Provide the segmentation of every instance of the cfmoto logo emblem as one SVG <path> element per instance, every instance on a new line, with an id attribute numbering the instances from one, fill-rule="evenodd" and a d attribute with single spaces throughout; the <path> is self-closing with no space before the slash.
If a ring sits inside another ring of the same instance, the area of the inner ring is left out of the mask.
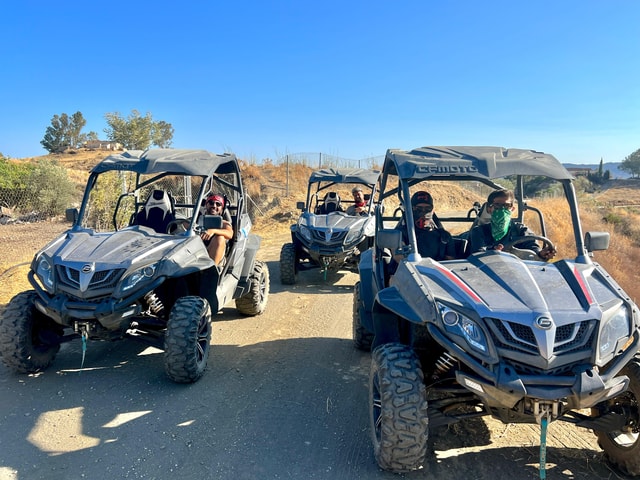
<path id="1" fill-rule="evenodd" d="M 542 316 L 537 318 L 536 317 L 535 323 L 536 327 L 541 329 L 544 330 L 549 330 L 553 326 L 553 322 L 550 318 Z"/>
<path id="2" fill-rule="evenodd" d="M 91 273 L 93 270 L 93 266 L 90 264 L 86 264 L 82 267 L 81 271 L 86 274 Z"/>

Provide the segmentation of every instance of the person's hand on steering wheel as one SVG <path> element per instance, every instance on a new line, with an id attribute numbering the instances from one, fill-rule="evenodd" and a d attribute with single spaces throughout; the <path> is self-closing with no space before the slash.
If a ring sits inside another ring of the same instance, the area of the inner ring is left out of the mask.
<path id="1" fill-rule="evenodd" d="M 539 256 L 543 259 L 547 261 L 551 259 L 555 256 L 557 252 L 556 249 L 549 245 L 545 245 L 538 253 Z"/>

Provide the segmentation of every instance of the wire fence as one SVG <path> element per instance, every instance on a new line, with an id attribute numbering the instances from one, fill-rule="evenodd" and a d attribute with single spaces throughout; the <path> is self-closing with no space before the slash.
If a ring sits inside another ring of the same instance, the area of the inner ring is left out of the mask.
<path id="1" fill-rule="evenodd" d="M 371 169 L 380 168 L 384 159 L 384 155 L 374 156 L 357 159 L 352 159 L 319 152 L 312 152 L 310 153 L 301 153 L 289 154 L 282 156 L 274 163 L 278 164 L 291 163 L 298 163 L 315 169 L 330 168 L 358 168 Z"/>

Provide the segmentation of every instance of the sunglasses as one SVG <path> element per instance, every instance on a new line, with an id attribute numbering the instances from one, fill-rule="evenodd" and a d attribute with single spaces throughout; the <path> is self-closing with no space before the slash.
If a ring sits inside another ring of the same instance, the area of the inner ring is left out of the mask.
<path id="1" fill-rule="evenodd" d="M 510 209 L 513 207 L 513 203 L 509 202 L 505 202 L 507 203 L 493 203 L 489 206 L 495 209 Z"/>
<path id="2" fill-rule="evenodd" d="M 212 205 L 217 207 L 221 207 L 224 205 L 221 202 L 217 201 L 207 201 L 207 205 Z"/>

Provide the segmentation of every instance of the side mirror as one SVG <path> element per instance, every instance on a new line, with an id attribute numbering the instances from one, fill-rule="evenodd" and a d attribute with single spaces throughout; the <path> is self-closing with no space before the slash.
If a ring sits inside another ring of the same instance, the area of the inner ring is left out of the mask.
<path id="1" fill-rule="evenodd" d="M 76 223 L 79 214 L 78 209 L 74 208 L 69 208 L 65 210 L 65 216 L 66 220 L 74 224 Z"/>
<path id="2" fill-rule="evenodd" d="M 377 232 L 376 237 L 376 244 L 378 248 L 383 249 L 387 248 L 388 249 L 395 254 L 402 246 L 402 231 L 395 229 L 382 229 Z"/>
<path id="3" fill-rule="evenodd" d="M 297 202 L 296 204 L 296 208 L 300 210 L 304 210 L 306 205 L 305 204 L 304 202 Z"/>
<path id="4" fill-rule="evenodd" d="M 610 240 L 610 234 L 607 232 L 585 232 L 585 245 L 588 252 L 597 251 L 607 250 L 609 246 Z"/>

